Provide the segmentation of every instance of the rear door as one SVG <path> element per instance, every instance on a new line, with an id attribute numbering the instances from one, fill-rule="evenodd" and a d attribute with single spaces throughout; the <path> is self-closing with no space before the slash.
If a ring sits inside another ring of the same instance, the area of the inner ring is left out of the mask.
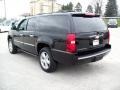
<path id="1" fill-rule="evenodd" d="M 102 47 L 106 44 L 108 44 L 108 33 L 109 35 L 106 24 L 104 22 L 101 18 L 97 16 L 81 15 L 79 16 L 80 15 L 75 16 L 77 15 L 74 15 L 72 16 L 75 28 L 74 29 L 76 34 L 77 44 L 77 49 L 82 51 L 83 49 L 83 51 L 89 49 L 95 48 Z"/>

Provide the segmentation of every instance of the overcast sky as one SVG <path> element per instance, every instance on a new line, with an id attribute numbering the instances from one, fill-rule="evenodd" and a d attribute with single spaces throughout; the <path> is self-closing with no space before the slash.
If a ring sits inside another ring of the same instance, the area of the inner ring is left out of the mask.
<path id="1" fill-rule="evenodd" d="M 29 14 L 30 10 L 29 4 L 30 0 L 6 0 L 6 7 L 7 11 L 6 9 L 7 13 L 7 16 L 8 18 L 17 16 L 23 14 L 21 13 L 25 13 L 28 12 Z M 61 4 L 66 4 L 70 2 L 71 1 L 72 1 L 75 6 L 76 4 L 76 3 L 80 2 L 83 8 L 83 12 L 85 10 L 88 5 L 88 4 L 92 4 L 93 2 L 93 0 L 58 0 L 56 1 Z M 0 17 L 4 16 L 4 12 L 3 5 L 4 4 L 0 3 Z M 118 5 L 120 5 L 120 0 L 118 0 Z M 104 2 L 105 4 L 107 0 L 103 0 Z"/>

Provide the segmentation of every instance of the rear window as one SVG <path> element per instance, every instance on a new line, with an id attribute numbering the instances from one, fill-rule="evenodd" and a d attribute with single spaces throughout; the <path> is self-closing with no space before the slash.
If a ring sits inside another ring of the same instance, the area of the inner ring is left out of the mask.
<path id="1" fill-rule="evenodd" d="M 102 19 L 98 17 L 73 17 L 73 20 L 75 25 L 75 29 L 76 33 L 81 32 L 85 32 L 98 31 L 103 31 L 107 30 L 107 26 L 106 25 Z"/>
<path id="2" fill-rule="evenodd" d="M 111 24 L 117 24 L 117 20 L 115 19 L 110 19 L 108 23 Z"/>

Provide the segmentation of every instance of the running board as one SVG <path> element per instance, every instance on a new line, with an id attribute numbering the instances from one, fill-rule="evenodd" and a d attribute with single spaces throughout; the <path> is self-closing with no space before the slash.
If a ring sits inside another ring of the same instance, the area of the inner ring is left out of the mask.
<path id="1" fill-rule="evenodd" d="M 35 57 L 39 55 L 37 55 L 33 54 L 24 50 L 21 49 L 19 50 L 27 54 L 31 55 Z"/>

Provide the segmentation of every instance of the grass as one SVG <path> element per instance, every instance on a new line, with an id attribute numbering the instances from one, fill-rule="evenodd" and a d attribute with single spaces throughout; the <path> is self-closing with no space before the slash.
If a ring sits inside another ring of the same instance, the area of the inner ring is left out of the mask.
<path id="1" fill-rule="evenodd" d="M 117 19 L 118 25 L 119 28 L 120 26 L 120 19 Z"/>

